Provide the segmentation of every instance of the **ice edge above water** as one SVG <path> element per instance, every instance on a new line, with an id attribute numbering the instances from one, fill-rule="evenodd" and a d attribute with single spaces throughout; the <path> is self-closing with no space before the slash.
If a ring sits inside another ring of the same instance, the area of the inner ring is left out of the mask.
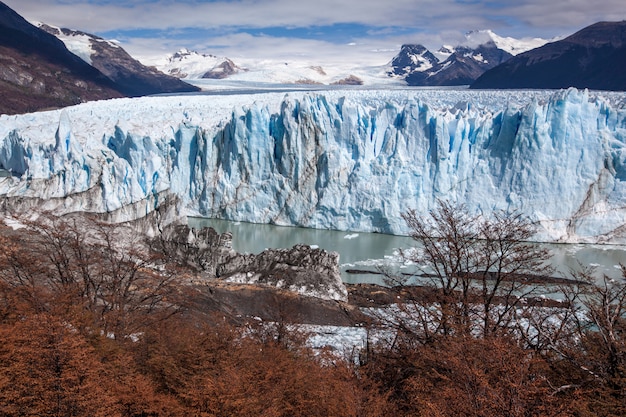
<path id="1" fill-rule="evenodd" d="M 190 213 L 230 220 L 364 232 L 403 234 L 407 231 L 400 214 L 412 207 L 423 214 L 435 207 L 438 198 L 462 202 L 474 213 L 487 213 L 498 209 L 519 211 L 539 223 L 538 241 L 626 243 L 626 171 L 625 166 L 626 114 L 624 93 L 596 93 L 572 89 L 565 91 L 524 91 L 500 92 L 456 90 L 327 91 L 215 96 L 198 95 L 123 99 L 89 103 L 56 111 L 0 117 L 0 167 L 11 172 L 12 177 L 0 177 L 0 194 L 10 197 L 34 197 L 49 200 L 62 199 L 62 210 L 111 211 L 142 201 L 154 201 L 166 191 L 177 195 Z M 129 217 L 141 217 L 146 212 L 128 213 Z M 137 206 L 149 211 L 149 203 Z"/>

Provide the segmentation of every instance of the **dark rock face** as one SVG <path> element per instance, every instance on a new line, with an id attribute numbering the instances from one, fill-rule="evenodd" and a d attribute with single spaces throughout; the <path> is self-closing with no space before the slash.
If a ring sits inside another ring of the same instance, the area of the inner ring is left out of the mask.
<path id="1" fill-rule="evenodd" d="M 223 79 L 238 72 L 240 69 L 231 59 L 226 59 L 226 60 L 209 71 L 204 74 L 201 78 L 208 79 Z"/>
<path id="2" fill-rule="evenodd" d="M 363 85 L 363 80 L 353 75 L 349 75 L 349 76 L 345 78 L 332 83 L 330 84 L 333 85 Z"/>
<path id="3" fill-rule="evenodd" d="M 603 22 L 592 25 L 564 39 L 521 54 L 496 67 L 485 73 L 470 86 L 476 89 L 542 88 L 555 89 L 573 87 L 606 90 L 626 90 L 626 21 L 620 22 Z"/>
<path id="4" fill-rule="evenodd" d="M 213 228 L 205 228 L 201 230 L 192 229 L 185 225 L 175 225 L 165 229 L 160 237 L 153 240 L 152 247 L 164 253 L 178 263 L 201 272 L 209 278 L 217 278 L 230 282 L 245 284 L 262 284 L 324 299 L 343 301 L 347 301 L 347 291 L 341 279 L 339 268 L 339 255 L 335 252 L 329 252 L 304 245 L 297 245 L 290 249 L 268 249 L 259 254 L 239 254 L 232 249 L 232 237 L 230 233 L 218 234 Z"/>
<path id="5" fill-rule="evenodd" d="M 186 83 L 177 78 L 162 73 L 154 68 L 145 66 L 131 56 L 122 48 L 94 35 L 63 28 L 59 31 L 66 36 L 81 35 L 89 37 L 91 46 L 94 52 L 91 56 L 91 64 L 119 86 L 120 91 L 129 96 L 138 96 L 163 93 L 190 92 L 200 91 L 199 88 Z M 54 35 L 58 34 L 59 30 L 43 24 L 42 29 Z"/>
<path id="6" fill-rule="evenodd" d="M 196 285 L 188 289 L 184 295 L 184 303 L 190 314 L 199 314 L 213 316 L 215 312 L 237 323 L 246 323 L 250 326 L 250 318 L 255 317 L 254 322 L 268 326 L 272 322 L 280 326 L 287 323 L 350 326 L 371 322 L 371 317 L 367 316 L 355 305 L 340 301 L 327 300 L 299 295 L 292 292 L 263 285 L 241 284 L 235 284 L 218 281 L 207 285 Z"/>
<path id="7" fill-rule="evenodd" d="M 6 5 L 0 1 L 0 113 L 11 114 L 28 112 L 77 104 L 85 101 L 120 97 L 124 95 L 116 85 L 99 71 L 70 52 L 60 40 L 30 24 Z"/>

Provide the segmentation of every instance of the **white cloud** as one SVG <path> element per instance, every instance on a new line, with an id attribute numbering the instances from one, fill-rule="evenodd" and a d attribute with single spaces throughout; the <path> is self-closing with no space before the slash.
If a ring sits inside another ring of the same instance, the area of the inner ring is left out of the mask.
<path id="1" fill-rule="evenodd" d="M 312 56 L 316 59 L 348 59 L 361 60 L 382 58 L 383 51 L 397 50 L 402 43 L 420 43 L 435 49 L 444 43 L 453 44 L 461 41 L 464 32 L 475 29 L 491 29 L 503 36 L 526 37 L 540 36 L 547 38 L 569 34 L 599 20 L 624 20 L 626 16 L 623 0 L 520 0 L 516 1 L 398 0 L 391 2 L 376 0 L 318 0 L 305 2 L 290 0 L 227 0 L 207 1 L 144 0 L 128 1 L 114 0 L 91 3 L 86 0 L 4 0 L 6 4 L 28 19 L 95 33 L 149 29 L 169 30 L 158 38 L 135 37 L 123 40 L 122 45 L 132 53 L 146 56 L 151 50 L 166 53 L 185 47 L 222 55 L 272 56 L 277 59 L 285 59 L 290 56 Z M 315 26 L 329 26 L 340 23 L 351 23 L 363 25 L 371 30 L 359 39 L 345 40 L 339 44 L 309 39 L 298 39 L 276 36 L 253 36 L 240 32 L 244 29 L 278 27 L 301 28 Z M 180 32 L 190 37 L 174 36 L 178 29 L 193 28 L 206 28 L 218 36 L 203 34 L 204 38 L 192 38 L 188 30 Z M 401 28 L 401 36 L 394 35 L 395 28 Z M 215 45 L 225 46 L 217 51 Z"/>
<path id="2" fill-rule="evenodd" d="M 458 13 L 467 16 L 468 6 L 457 3 L 451 0 L 427 0 L 418 2 L 411 0 L 396 0 L 392 4 L 377 0 L 319 0 L 308 2 L 299 2 L 291 0 L 252 0 L 201 2 L 164 1 L 142 2 L 125 2 L 124 6 L 106 3 L 95 4 L 77 0 L 62 1 L 44 0 L 8 0 L 6 4 L 31 18 L 40 19 L 47 18 L 51 23 L 62 26 L 81 28 L 88 28 L 93 31 L 101 31 L 136 28 L 206 27 L 213 28 L 232 26 L 256 27 L 287 26 L 302 27 L 320 25 L 331 25 L 337 23 L 355 23 L 377 26 L 409 26 L 432 25 L 435 21 Z"/>
<path id="3" fill-rule="evenodd" d="M 393 39 L 381 40 L 364 39 L 345 44 L 337 44 L 317 40 L 263 36 L 254 36 L 244 33 L 236 33 L 213 38 L 208 42 L 188 40 L 168 41 L 164 39 L 143 39 L 133 40 L 124 46 L 129 53 L 148 64 L 154 63 L 154 59 L 174 52 L 184 47 L 204 53 L 228 57 L 239 63 L 251 60 L 260 60 L 269 59 L 288 62 L 298 61 L 303 62 L 308 62 L 312 65 L 329 64 L 335 66 L 350 65 L 383 65 L 389 62 L 399 49 L 401 45 L 400 39 L 396 43 Z M 160 46 L 156 52 L 151 46 L 156 44 Z M 219 48 L 213 45 L 227 45 Z"/>

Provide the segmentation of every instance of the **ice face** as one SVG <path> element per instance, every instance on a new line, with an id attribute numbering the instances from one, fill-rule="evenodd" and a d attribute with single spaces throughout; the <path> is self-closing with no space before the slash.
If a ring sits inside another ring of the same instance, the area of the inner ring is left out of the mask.
<path id="1" fill-rule="evenodd" d="M 400 214 L 411 208 L 423 213 L 435 207 L 438 198 L 464 203 L 475 214 L 501 209 L 521 212 L 539 224 L 537 239 L 551 241 L 626 242 L 626 173 L 625 162 L 626 116 L 623 93 L 593 93 L 571 90 L 556 92 L 493 92 L 458 90 L 338 91 L 219 96 L 186 96 L 125 99 L 89 103 L 57 111 L 14 116 L 0 116 L 0 167 L 13 172 L 13 178 L 0 179 L 0 195 L 44 198 L 71 197 L 63 202 L 66 210 L 111 211 L 168 191 L 177 194 L 190 213 L 232 220 L 344 230 L 404 234 L 408 232 Z M 89 194 L 89 202 L 80 199 Z"/>

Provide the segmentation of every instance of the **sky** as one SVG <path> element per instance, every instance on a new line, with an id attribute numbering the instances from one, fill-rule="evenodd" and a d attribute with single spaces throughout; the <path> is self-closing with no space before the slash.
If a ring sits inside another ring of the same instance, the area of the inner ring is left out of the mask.
<path id="1" fill-rule="evenodd" d="M 566 36 L 598 21 L 620 21 L 626 19 L 625 0 L 300 0 L 0 0 L 28 20 L 79 30 L 117 41 L 133 56 L 143 61 L 173 53 L 182 48 L 234 59 L 241 58 L 283 60 L 300 60 L 321 63 L 351 61 L 357 64 L 380 65 L 390 60 L 404 43 L 421 43 L 434 51 L 444 44 L 454 45 L 461 43 L 465 33 L 472 30 L 491 29 L 499 35 L 520 38 L 539 37 L 549 39 Z"/>

